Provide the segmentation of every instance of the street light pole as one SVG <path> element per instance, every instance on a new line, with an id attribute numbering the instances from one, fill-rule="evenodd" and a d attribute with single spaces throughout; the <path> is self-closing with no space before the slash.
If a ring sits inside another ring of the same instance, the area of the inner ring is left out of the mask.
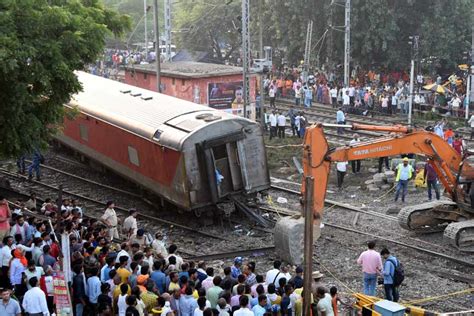
<path id="1" fill-rule="evenodd" d="M 262 131 L 266 130 L 265 129 L 265 117 L 264 113 L 265 101 L 264 78 L 264 76 L 263 71 L 260 75 L 260 120 Z M 262 59 L 264 55 L 263 46 L 263 12 L 264 0 L 259 0 L 258 12 L 259 16 L 258 20 L 259 26 L 259 42 L 260 58 Z"/>
<path id="2" fill-rule="evenodd" d="M 414 78 L 414 72 L 415 62 L 413 57 L 412 55 L 411 64 L 410 77 L 409 96 L 409 100 L 408 119 L 408 125 L 410 126 L 412 123 L 412 110 L 413 98 Z"/>
<path id="3" fill-rule="evenodd" d="M 144 30 L 145 48 L 145 59 L 148 63 L 148 36 L 147 19 L 147 0 L 144 0 Z"/>
<path id="4" fill-rule="evenodd" d="M 346 0 L 345 5 L 345 38 L 344 45 L 345 43 L 344 56 L 344 87 L 348 87 L 350 82 L 349 77 L 350 79 L 350 52 L 351 48 L 350 37 L 350 18 L 351 4 L 351 0 Z"/>
<path id="5" fill-rule="evenodd" d="M 155 62 L 156 80 L 157 92 L 161 93 L 161 74 L 160 76 L 161 68 L 161 64 L 160 66 L 161 60 L 160 39 L 159 31 L 158 8 L 158 0 L 154 0 L 154 22 L 155 44 Z"/>

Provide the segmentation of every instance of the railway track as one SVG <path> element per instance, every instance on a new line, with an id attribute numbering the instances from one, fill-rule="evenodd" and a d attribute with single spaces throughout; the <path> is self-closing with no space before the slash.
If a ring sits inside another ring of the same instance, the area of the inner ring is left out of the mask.
<path id="1" fill-rule="evenodd" d="M 437 244 L 417 238 L 409 236 L 405 233 L 399 233 L 387 228 L 381 227 L 380 234 L 373 233 L 374 227 L 366 227 L 360 226 L 356 228 L 352 227 L 348 227 L 335 222 L 326 220 L 323 225 L 337 229 L 381 240 L 406 248 L 412 249 L 421 252 L 472 268 L 474 267 L 474 262 L 468 261 L 457 257 L 455 252 L 452 248 Z M 398 221 L 397 217 L 372 211 L 364 210 L 348 204 L 326 199 L 325 204 L 336 210 L 344 210 L 366 215 L 368 216 L 380 218 L 393 224 L 398 228 Z M 263 211 L 273 213 L 279 216 L 293 216 L 298 215 L 301 213 L 285 209 L 279 208 L 259 207 Z M 284 192 L 296 196 L 300 198 L 301 194 L 299 191 L 292 189 L 276 185 L 272 185 L 272 189 Z M 296 182 L 294 185 L 298 185 Z"/>

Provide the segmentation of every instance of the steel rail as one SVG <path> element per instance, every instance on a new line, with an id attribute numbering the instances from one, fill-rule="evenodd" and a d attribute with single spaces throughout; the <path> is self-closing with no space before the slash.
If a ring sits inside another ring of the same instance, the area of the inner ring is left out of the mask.
<path id="1" fill-rule="evenodd" d="M 185 259 L 190 260 L 204 260 L 204 261 L 220 259 L 225 258 L 233 258 L 239 256 L 247 256 L 261 254 L 270 253 L 268 252 L 274 251 L 275 247 L 273 245 L 272 247 L 254 248 L 255 249 L 239 250 L 226 252 L 222 252 L 210 254 L 201 255 L 188 257 L 185 257 Z"/>
<path id="2" fill-rule="evenodd" d="M 329 199 L 325 199 L 325 203 L 330 205 L 335 206 L 346 209 L 352 211 L 365 214 L 374 216 L 389 220 L 391 221 L 398 222 L 398 221 L 397 217 L 375 212 L 370 211 L 366 211 L 354 206 Z M 301 196 L 301 192 L 283 187 L 275 185 L 271 185 L 271 188 L 288 193 L 295 195 Z"/>
<path id="3" fill-rule="evenodd" d="M 163 219 L 141 213 L 138 213 L 138 217 L 150 220 L 171 226 L 177 227 L 181 229 L 198 233 L 204 236 L 210 237 L 216 239 L 229 241 L 230 239 L 222 236 L 218 236 L 183 225 Z M 62 190 L 63 193 L 67 195 L 91 202 L 97 205 L 104 206 L 106 205 L 106 203 L 94 199 L 80 194 L 71 192 L 66 190 Z M 56 192 L 59 192 L 60 188 L 39 181 L 33 180 L 27 180 L 31 183 L 47 188 Z M 4 168 L 0 168 L 0 173 L 4 174 L 8 176 L 23 180 L 27 179 L 25 176 L 21 176 L 10 172 Z M 116 210 L 120 211 L 125 214 L 129 214 L 129 210 L 119 207 L 115 207 Z"/>

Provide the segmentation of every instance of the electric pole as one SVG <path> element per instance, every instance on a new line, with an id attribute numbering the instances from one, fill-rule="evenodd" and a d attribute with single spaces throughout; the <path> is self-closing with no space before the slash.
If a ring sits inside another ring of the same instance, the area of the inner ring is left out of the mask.
<path id="1" fill-rule="evenodd" d="M 260 120 L 262 131 L 266 130 L 265 129 L 265 116 L 264 112 L 265 102 L 264 77 L 263 71 L 260 76 Z M 259 42 L 260 58 L 262 59 L 264 55 L 263 46 L 263 12 L 264 0 L 259 0 L 258 12 L 259 16 Z"/>
<path id="2" fill-rule="evenodd" d="M 157 88 L 157 92 L 161 93 L 161 74 L 160 76 L 161 68 L 160 70 L 161 64 L 160 66 L 161 60 L 160 40 L 159 25 L 159 20 L 158 15 L 159 11 L 158 8 L 158 0 L 154 0 L 154 22 L 155 44 L 155 55 L 156 55 L 155 59 L 156 82 Z"/>
<path id="3" fill-rule="evenodd" d="M 144 0 L 144 31 L 145 49 L 145 59 L 148 63 L 148 36 L 147 19 L 147 10 L 148 12 L 147 4 L 147 0 Z"/>
<path id="4" fill-rule="evenodd" d="M 164 4 L 165 8 L 164 7 L 165 37 L 165 43 L 166 57 L 166 61 L 170 61 L 171 59 L 171 0 L 165 0 Z"/>
<path id="5" fill-rule="evenodd" d="M 410 42 L 408 42 L 412 45 L 411 50 L 411 65 L 410 76 L 409 97 L 408 122 L 408 125 L 411 125 L 412 121 L 412 115 L 413 97 L 414 81 L 414 77 L 415 59 L 416 59 L 418 55 L 419 45 L 419 36 L 410 36 Z"/>
<path id="6" fill-rule="evenodd" d="M 244 117 L 247 117 L 247 106 L 249 106 L 250 93 L 249 92 L 250 84 L 249 80 L 250 60 L 250 45 L 249 22 L 249 0 L 242 0 L 242 41 L 243 79 L 243 102 L 244 100 L 243 109 L 244 113 L 243 114 Z"/>
<path id="7" fill-rule="evenodd" d="M 345 43 L 344 56 L 344 86 L 348 88 L 350 81 L 350 53 L 351 49 L 350 36 L 350 20 L 351 2 L 350 0 L 346 0 L 345 5 L 345 40 L 344 45 Z"/>
<path id="8" fill-rule="evenodd" d="M 307 28 L 306 40 L 305 45 L 304 61 L 303 68 L 303 79 L 304 83 L 306 83 L 308 79 L 309 71 L 310 60 L 311 50 L 312 36 L 313 22 L 311 19 L 308 23 Z"/>

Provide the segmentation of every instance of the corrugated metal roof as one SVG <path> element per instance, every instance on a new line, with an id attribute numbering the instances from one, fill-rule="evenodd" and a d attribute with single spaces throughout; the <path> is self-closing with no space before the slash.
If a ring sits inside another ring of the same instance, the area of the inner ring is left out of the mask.
<path id="1" fill-rule="evenodd" d="M 83 112 L 129 130 L 137 134 L 147 138 L 152 138 L 158 128 L 170 120 L 185 114 L 197 112 L 200 113 L 206 112 L 213 113 L 222 117 L 230 117 L 232 116 L 214 109 L 187 101 L 144 89 L 122 83 L 83 72 L 75 72 L 83 86 L 83 91 L 73 96 L 70 104 L 76 106 Z M 143 100 L 142 97 L 152 97 L 152 100 Z M 132 97 L 132 94 L 141 94 L 141 96 Z M 132 92 L 129 93 L 121 93 L 128 90 Z M 203 126 L 205 121 L 201 120 Z"/>

